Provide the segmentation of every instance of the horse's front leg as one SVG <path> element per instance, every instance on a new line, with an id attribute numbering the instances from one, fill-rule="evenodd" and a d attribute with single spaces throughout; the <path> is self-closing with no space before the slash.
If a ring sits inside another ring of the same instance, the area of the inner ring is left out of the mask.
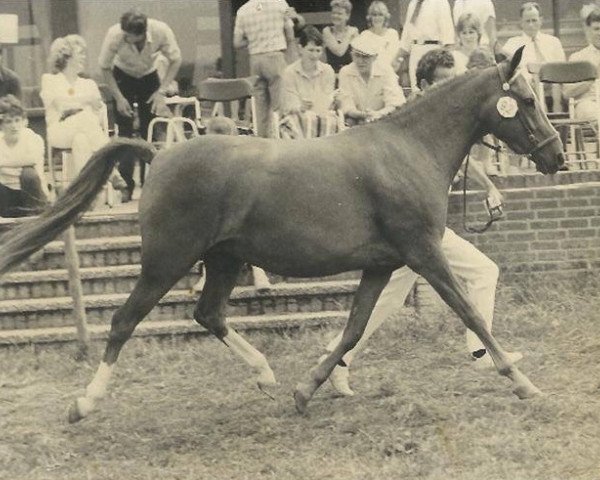
<path id="1" fill-rule="evenodd" d="M 441 249 L 436 245 L 430 245 L 427 249 L 421 250 L 421 254 L 412 256 L 418 260 L 408 263 L 412 269 L 418 272 L 428 281 L 441 297 L 459 316 L 467 328 L 476 334 L 491 357 L 499 373 L 509 378 L 513 383 L 513 392 L 521 399 L 533 397 L 541 392 L 511 361 L 487 327 L 484 319 L 469 299 L 466 293 L 451 271 L 447 261 Z"/>
<path id="2" fill-rule="evenodd" d="M 392 273 L 391 269 L 364 270 L 358 289 L 355 294 L 350 314 L 340 342 L 332 352 L 321 362 L 309 372 L 309 378 L 306 382 L 302 382 L 297 385 L 294 395 L 297 410 L 301 413 L 305 412 L 309 401 L 320 386 L 329 376 L 337 364 L 341 361 L 344 354 L 353 348 L 361 338 L 373 309 L 382 291 L 388 282 Z"/>

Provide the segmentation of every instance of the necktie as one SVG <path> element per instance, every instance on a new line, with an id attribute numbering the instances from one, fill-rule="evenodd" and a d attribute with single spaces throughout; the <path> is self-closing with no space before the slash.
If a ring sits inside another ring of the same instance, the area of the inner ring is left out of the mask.
<path id="1" fill-rule="evenodd" d="M 544 63 L 546 60 L 544 55 L 540 47 L 539 40 L 537 36 L 533 39 L 533 44 L 536 58 L 536 62 L 540 63 Z"/>
<path id="2" fill-rule="evenodd" d="M 422 6 L 425 0 L 417 0 L 414 10 L 411 17 L 411 22 L 414 26 L 417 20 Z"/>

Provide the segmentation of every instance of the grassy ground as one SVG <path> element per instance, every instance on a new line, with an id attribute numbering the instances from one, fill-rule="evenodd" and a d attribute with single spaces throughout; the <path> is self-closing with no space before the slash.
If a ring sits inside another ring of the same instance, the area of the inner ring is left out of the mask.
<path id="1" fill-rule="evenodd" d="M 164 341 L 132 340 L 122 353 L 109 396 L 94 415 L 74 426 L 66 423 L 66 407 L 83 389 L 94 370 L 103 345 L 96 345 L 92 367 L 73 361 L 73 346 L 0 351 L 0 478 L 13 480 L 150 479 L 278 479 L 374 479 L 596 480 L 600 478 L 600 297 L 597 284 L 586 287 L 501 289 L 497 305 L 496 332 L 505 347 L 523 351 L 522 370 L 545 392 L 545 396 L 524 402 L 511 395 L 508 381 L 493 373 L 474 370 L 465 356 L 462 331 L 453 315 L 418 319 L 413 315 L 387 324 L 374 336 L 369 349 L 357 359 L 353 371 L 354 399 L 338 398 L 326 384 L 310 404 L 307 418 L 296 414 L 291 396 L 294 385 L 317 359 L 326 340 L 336 332 L 328 329 L 282 334 L 254 333 L 249 339 L 266 353 L 280 382 L 274 402 L 258 392 L 248 369 L 234 361 L 223 345 L 211 338 Z"/>

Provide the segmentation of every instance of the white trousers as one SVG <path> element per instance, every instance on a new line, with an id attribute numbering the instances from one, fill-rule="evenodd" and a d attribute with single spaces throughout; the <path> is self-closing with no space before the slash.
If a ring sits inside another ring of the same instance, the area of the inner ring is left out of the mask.
<path id="1" fill-rule="evenodd" d="M 409 72 L 410 84 L 413 92 L 418 91 L 419 87 L 416 80 L 416 74 L 418 63 L 422 56 L 429 51 L 436 49 L 441 48 L 441 45 L 435 44 L 426 44 L 422 45 L 418 44 L 412 44 L 409 57 Z"/>
<path id="2" fill-rule="evenodd" d="M 88 110 L 84 110 L 69 117 L 62 121 L 54 123 L 48 126 L 47 131 L 49 144 L 53 147 L 67 149 L 72 149 L 72 165 L 69 165 L 69 180 L 73 179 L 83 167 L 93 152 L 94 152 L 108 142 L 108 138 L 107 133 L 102 130 L 98 116 Z"/>
<path id="3" fill-rule="evenodd" d="M 496 288 L 499 272 L 497 265 L 490 259 L 469 242 L 460 237 L 452 229 L 446 228 L 442 241 L 442 249 L 448 260 L 451 270 L 464 282 L 469 298 L 485 320 L 486 326 L 490 332 L 492 327 Z M 407 267 L 403 267 L 393 272 L 389 282 L 383 291 L 374 308 L 362 337 L 355 347 L 342 358 L 349 366 L 355 355 L 364 349 L 369 338 L 390 315 L 398 311 L 404 304 L 406 299 L 418 277 L 416 273 Z M 466 337 L 468 351 L 473 352 L 485 348 L 473 331 L 467 330 Z M 332 351 L 341 341 L 343 332 L 339 333 L 327 346 L 327 351 Z"/>

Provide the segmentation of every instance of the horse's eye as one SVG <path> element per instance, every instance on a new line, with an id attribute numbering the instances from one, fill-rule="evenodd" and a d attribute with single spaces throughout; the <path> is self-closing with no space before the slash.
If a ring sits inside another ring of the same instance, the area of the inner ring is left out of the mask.
<path id="1" fill-rule="evenodd" d="M 526 106 L 531 107 L 535 106 L 535 99 L 533 98 L 524 98 L 523 101 Z"/>

